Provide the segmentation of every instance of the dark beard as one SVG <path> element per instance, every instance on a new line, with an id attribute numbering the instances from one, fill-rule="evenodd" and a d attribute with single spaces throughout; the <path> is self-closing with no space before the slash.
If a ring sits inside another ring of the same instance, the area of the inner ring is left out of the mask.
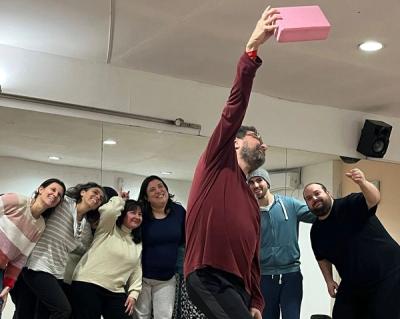
<path id="1" fill-rule="evenodd" d="M 318 208 L 314 208 L 310 209 L 311 212 L 318 217 L 320 217 L 324 216 L 328 214 L 331 208 L 332 203 L 330 200 L 329 202 L 323 201 L 323 205 Z"/>
<path id="2" fill-rule="evenodd" d="M 241 150 L 241 155 L 242 159 L 246 162 L 249 167 L 249 172 L 253 171 L 263 165 L 265 161 L 265 150 L 263 153 L 261 146 L 262 145 L 257 146 L 255 149 L 251 150 L 247 145 L 243 145 L 243 146 Z"/>

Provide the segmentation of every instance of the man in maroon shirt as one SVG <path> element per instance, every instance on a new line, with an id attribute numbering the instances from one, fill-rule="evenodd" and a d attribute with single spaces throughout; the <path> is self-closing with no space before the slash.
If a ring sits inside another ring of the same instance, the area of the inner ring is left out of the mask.
<path id="1" fill-rule="evenodd" d="M 189 295 L 193 303 L 210 319 L 261 318 L 264 303 L 260 290 L 259 243 L 260 239 L 260 218 L 258 205 L 255 197 L 246 183 L 246 175 L 264 163 L 266 147 L 254 127 L 241 126 L 247 107 L 255 74 L 262 61 L 257 55 L 257 50 L 273 33 L 276 28 L 275 21 L 280 18 L 277 10 L 268 7 L 261 16 L 247 44 L 246 51 L 239 60 L 236 77 L 228 100 L 223 111 L 221 118 L 210 139 L 207 147 L 199 160 L 195 173 L 189 198 L 186 222 L 186 252 L 184 269 Z"/>

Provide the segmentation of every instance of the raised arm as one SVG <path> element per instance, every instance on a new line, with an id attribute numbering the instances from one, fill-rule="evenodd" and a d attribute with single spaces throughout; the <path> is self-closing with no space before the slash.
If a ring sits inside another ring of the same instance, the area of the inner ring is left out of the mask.
<path id="1" fill-rule="evenodd" d="M 257 56 L 257 51 L 260 47 L 273 33 L 276 28 L 275 21 L 280 18 L 276 9 L 272 9 L 268 7 L 263 13 L 258 21 L 254 30 L 246 46 L 246 53 L 242 55 L 237 66 L 236 76 L 227 102 L 225 106 L 220 120 L 211 136 L 206 150 L 204 154 L 204 159 L 207 164 L 214 160 L 219 161 L 220 152 L 225 149 L 226 143 L 231 143 L 233 148 L 234 138 L 242 123 L 245 115 L 249 100 L 256 71 L 261 65 L 262 61 Z"/>
<path id="2" fill-rule="evenodd" d="M 269 6 L 264 10 L 261 16 L 257 23 L 255 28 L 247 43 L 246 48 L 246 52 L 257 51 L 261 45 L 267 41 L 271 36 L 277 27 L 276 23 L 275 25 L 276 20 L 281 19 L 279 15 L 279 11 L 276 9 Z"/>
<path id="3" fill-rule="evenodd" d="M 360 187 L 360 189 L 364 196 L 368 207 L 368 209 L 370 209 L 378 204 L 380 200 L 380 193 L 378 189 L 370 182 L 366 179 L 364 174 L 360 169 L 356 168 L 354 168 L 349 171 L 346 175 L 348 177 L 355 183 Z"/>
<path id="4" fill-rule="evenodd" d="M 303 202 L 298 200 L 298 199 L 293 198 L 293 204 L 296 212 L 297 218 L 299 221 L 307 223 L 312 223 L 316 220 L 316 216 L 312 213 L 310 211 L 306 203 Z"/>
<path id="5" fill-rule="evenodd" d="M 327 286 L 328 292 L 331 297 L 334 298 L 336 297 L 336 293 L 338 288 L 338 284 L 333 280 L 332 265 L 328 260 L 324 259 L 322 260 L 318 260 L 318 263 L 322 273 Z"/>
<path id="6" fill-rule="evenodd" d="M 257 242 L 256 248 L 251 265 L 251 296 L 250 311 L 253 318 L 258 319 L 262 318 L 262 314 L 264 307 L 269 305 L 265 305 L 263 297 L 261 292 L 260 281 L 260 257 L 259 253 L 260 249 L 260 239 Z M 260 238 L 260 232 L 258 233 L 258 238 Z"/>
<path id="7" fill-rule="evenodd" d="M 107 203 L 103 205 L 99 208 L 100 215 L 100 219 L 98 227 L 97 232 L 110 231 L 114 226 L 117 219 L 121 214 L 122 210 L 124 209 L 125 201 L 122 197 L 118 196 L 113 196 Z"/>

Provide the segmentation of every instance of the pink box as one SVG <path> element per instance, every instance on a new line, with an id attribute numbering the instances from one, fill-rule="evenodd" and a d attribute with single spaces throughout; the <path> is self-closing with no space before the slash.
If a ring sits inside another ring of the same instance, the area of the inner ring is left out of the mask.
<path id="1" fill-rule="evenodd" d="M 327 39 L 330 29 L 330 24 L 320 8 L 321 7 L 314 5 L 316 6 L 306 6 L 288 7 L 276 8 L 279 10 L 282 20 L 277 20 L 276 23 L 278 27 L 275 33 L 275 36 L 278 42 L 291 42 L 298 41 L 321 40 Z"/>

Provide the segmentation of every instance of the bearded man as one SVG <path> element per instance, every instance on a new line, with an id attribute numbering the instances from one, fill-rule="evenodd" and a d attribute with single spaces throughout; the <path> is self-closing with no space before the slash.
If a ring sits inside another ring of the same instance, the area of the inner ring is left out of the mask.
<path id="1" fill-rule="evenodd" d="M 303 193 L 304 198 L 311 212 L 318 216 L 311 229 L 311 241 L 313 250 L 327 285 L 329 294 L 336 299 L 333 310 L 333 319 L 354 319 L 365 318 L 372 319 L 391 318 L 396 319 L 400 318 L 400 247 L 388 233 L 375 214 L 380 200 L 380 192 L 371 182 L 367 181 L 364 174 L 361 170 L 354 168 L 345 175 L 360 187 L 361 192 L 351 194 L 342 198 L 334 199 L 323 184 L 317 183 L 311 183 L 305 186 Z M 332 263 L 341 277 L 340 286 L 333 280 L 332 271 Z"/>
<path id="2" fill-rule="evenodd" d="M 197 165 L 189 197 L 186 221 L 186 252 L 184 269 L 189 296 L 192 302 L 210 319 L 248 319 L 252 318 L 261 319 L 264 303 L 260 288 L 259 246 L 260 240 L 260 218 L 257 200 L 246 182 L 246 175 L 264 163 L 266 146 L 254 127 L 241 126 L 247 108 L 255 74 L 262 61 L 257 55 L 257 50 L 273 33 L 276 28 L 275 21 L 280 18 L 277 10 L 268 7 L 261 16 L 246 46 L 246 51 L 239 60 L 236 77 L 228 100 L 225 106 L 220 120 L 211 136 L 207 147 Z"/>

